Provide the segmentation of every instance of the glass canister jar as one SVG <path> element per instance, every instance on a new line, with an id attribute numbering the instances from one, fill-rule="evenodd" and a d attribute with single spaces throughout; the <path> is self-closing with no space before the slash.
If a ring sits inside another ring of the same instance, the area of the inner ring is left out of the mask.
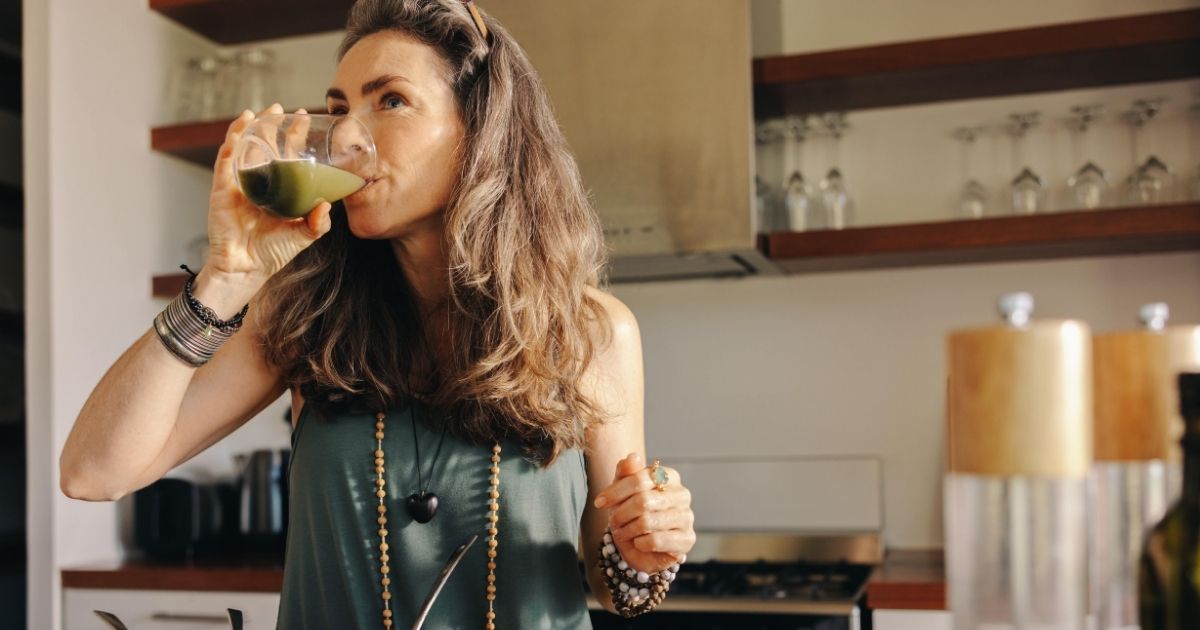
<path id="1" fill-rule="evenodd" d="M 1094 452 L 1095 461 L 1091 474 L 1091 612 L 1100 630 L 1135 630 L 1139 627 L 1137 594 L 1138 558 L 1146 534 L 1179 496 L 1182 474 L 1179 441 L 1183 425 L 1180 419 L 1176 375 L 1186 369 L 1200 369 L 1200 326 L 1167 326 L 1169 311 L 1167 304 L 1155 303 L 1141 307 L 1141 329 L 1095 335 L 1094 340 L 1095 429 Z"/>
<path id="2" fill-rule="evenodd" d="M 1091 335 L 1087 324 L 1076 320 L 1031 320 L 1033 298 L 1024 293 L 1004 296 L 1000 302 L 1004 321 L 1000 326 L 954 331 L 948 337 L 947 442 L 947 471 L 945 483 L 946 556 L 948 596 L 956 630 L 1084 630 L 1087 607 L 1086 479 L 1092 456 L 1092 380 Z"/>

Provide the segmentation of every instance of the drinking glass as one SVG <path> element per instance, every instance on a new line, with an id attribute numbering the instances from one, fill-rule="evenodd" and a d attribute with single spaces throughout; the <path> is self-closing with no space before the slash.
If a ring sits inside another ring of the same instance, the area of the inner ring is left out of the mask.
<path id="1" fill-rule="evenodd" d="M 956 128 L 952 133 L 952 137 L 959 141 L 962 147 L 960 164 L 962 165 L 964 184 L 957 200 L 955 216 L 959 218 L 976 219 L 984 217 L 987 211 L 988 199 L 988 192 L 986 188 L 974 174 L 972 157 L 978 136 L 984 128 L 980 126 Z"/>
<path id="2" fill-rule="evenodd" d="M 278 89 L 276 73 L 275 57 L 272 51 L 260 47 L 237 52 L 234 57 L 234 65 L 237 69 L 235 90 L 237 95 L 236 101 L 239 107 L 251 109 L 253 111 L 261 111 L 277 100 Z"/>
<path id="3" fill-rule="evenodd" d="M 1092 154 L 1087 144 L 1088 132 L 1091 125 L 1104 111 L 1104 106 L 1099 104 L 1074 106 L 1070 110 L 1072 115 L 1069 124 L 1073 132 L 1073 150 L 1075 163 L 1084 163 L 1066 180 L 1073 208 L 1096 209 L 1108 205 L 1110 192 L 1109 174 L 1088 157 Z"/>
<path id="4" fill-rule="evenodd" d="M 794 150 L 793 171 L 784 186 L 784 198 L 789 224 L 789 229 L 793 231 L 804 231 L 820 228 L 814 189 L 803 176 L 804 164 L 804 145 L 812 130 L 807 121 L 807 115 L 798 115 L 787 118 L 787 132 Z"/>
<path id="5" fill-rule="evenodd" d="M 762 233 L 771 233 L 789 230 L 789 220 L 778 191 L 775 187 L 767 183 L 763 177 L 756 175 L 755 181 L 756 195 L 756 213 L 758 220 L 758 231 Z M 761 123 L 756 126 L 755 135 L 756 144 L 762 146 L 779 145 L 786 137 L 786 123 L 779 119 L 772 119 Z"/>
<path id="6" fill-rule="evenodd" d="M 182 80 L 176 84 L 177 91 L 175 95 L 174 114 L 176 119 L 186 121 L 211 120 L 223 116 L 222 103 L 226 93 L 220 80 L 221 62 L 217 56 L 205 56 L 187 60 Z"/>
<path id="7" fill-rule="evenodd" d="M 1135 168 L 1125 182 L 1125 197 L 1127 202 L 1133 204 L 1157 204 L 1170 202 L 1173 196 L 1174 176 L 1169 167 L 1151 151 L 1143 160 L 1141 153 L 1145 147 L 1145 128 L 1158 114 L 1167 99 L 1159 97 L 1151 99 L 1140 99 L 1134 102 L 1133 108 L 1124 115 L 1124 119 L 1131 129 L 1131 149 Z"/>
<path id="8" fill-rule="evenodd" d="M 355 117 L 305 114 L 272 114 L 258 117 L 248 127 L 235 147 L 233 166 L 242 191 L 249 200 L 267 212 L 281 218 L 299 218 L 310 212 L 320 200 L 336 202 L 367 185 L 374 171 L 375 147 L 367 127 Z"/>
<path id="9" fill-rule="evenodd" d="M 830 112 L 822 115 L 822 124 L 832 137 L 831 156 L 831 167 L 819 185 L 823 228 L 832 229 L 844 229 L 854 224 L 854 202 L 847 189 L 844 178 L 839 168 L 841 138 L 850 127 L 843 112 Z"/>
<path id="10" fill-rule="evenodd" d="M 1040 112 L 1033 111 L 1012 114 L 1007 128 L 1012 140 L 1014 170 L 1018 171 L 1010 186 L 1011 209 L 1014 214 L 1027 215 L 1045 211 L 1045 188 L 1042 178 L 1036 174 L 1028 164 L 1024 152 L 1025 137 L 1028 131 L 1040 123 Z"/>

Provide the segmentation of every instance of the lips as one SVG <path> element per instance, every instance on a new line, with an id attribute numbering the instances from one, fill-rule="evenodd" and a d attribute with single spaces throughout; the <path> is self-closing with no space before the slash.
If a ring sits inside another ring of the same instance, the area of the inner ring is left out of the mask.
<path id="1" fill-rule="evenodd" d="M 373 186 L 373 184 L 380 180 L 378 178 L 368 178 L 365 185 L 361 188 L 345 198 L 347 200 L 353 200 L 357 198 Z"/>

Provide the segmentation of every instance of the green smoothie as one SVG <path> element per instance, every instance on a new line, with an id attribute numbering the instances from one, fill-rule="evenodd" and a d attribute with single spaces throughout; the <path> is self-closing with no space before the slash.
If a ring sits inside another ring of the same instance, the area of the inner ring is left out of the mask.
<path id="1" fill-rule="evenodd" d="M 256 167 L 240 170 L 238 174 L 243 192 L 251 202 L 282 218 L 297 218 L 306 215 L 316 204 L 318 199 L 335 202 L 363 187 L 366 181 L 355 174 L 328 165 L 305 160 L 276 160 Z"/>

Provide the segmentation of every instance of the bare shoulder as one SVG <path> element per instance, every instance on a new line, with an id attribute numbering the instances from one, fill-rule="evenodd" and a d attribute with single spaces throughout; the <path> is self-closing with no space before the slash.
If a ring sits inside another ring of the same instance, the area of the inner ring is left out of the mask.
<path id="1" fill-rule="evenodd" d="M 601 289 L 589 286 L 586 290 L 587 295 L 600 304 L 606 316 L 612 333 L 610 343 L 596 348 L 598 353 L 604 353 L 624 349 L 628 350 L 630 345 L 640 348 L 640 332 L 636 318 L 628 306 L 615 296 Z M 595 335 L 598 341 L 604 337 L 598 329 Z"/>

